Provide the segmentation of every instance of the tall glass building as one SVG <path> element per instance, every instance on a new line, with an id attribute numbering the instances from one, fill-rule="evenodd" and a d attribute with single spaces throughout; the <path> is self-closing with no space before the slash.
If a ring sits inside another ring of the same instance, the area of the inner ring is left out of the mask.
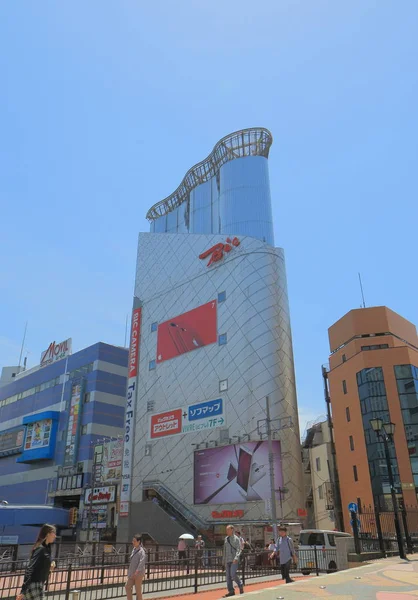
<path id="1" fill-rule="evenodd" d="M 177 190 L 148 211 L 152 232 L 139 234 L 126 417 L 125 454 L 118 537 L 124 541 L 133 529 L 145 531 L 159 543 L 173 543 L 183 531 L 201 532 L 209 542 L 218 543 L 224 539 L 226 521 L 239 522 L 241 531 L 261 543 L 271 537 L 272 507 L 266 422 L 267 397 L 274 431 L 275 506 L 280 519 L 294 522 L 304 509 L 299 430 L 291 335 L 283 249 L 275 248 L 267 161 L 273 137 L 265 128 L 252 128 L 230 134 L 218 142 L 209 156 L 189 170 Z"/>
<path id="2" fill-rule="evenodd" d="M 168 197 L 155 205 L 149 210 L 147 217 L 151 222 L 151 233 L 162 233 L 229 234 L 248 235 L 274 246 L 274 239 L 268 169 L 268 156 L 272 141 L 271 132 L 262 128 L 252 128 L 230 134 L 219 141 L 209 156 L 189 170 L 177 190 Z"/>

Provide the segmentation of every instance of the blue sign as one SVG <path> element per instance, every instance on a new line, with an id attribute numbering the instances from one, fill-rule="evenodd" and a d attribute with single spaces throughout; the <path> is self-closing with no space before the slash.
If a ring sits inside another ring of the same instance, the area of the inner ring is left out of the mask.
<path id="1" fill-rule="evenodd" d="M 26 427 L 26 432 L 22 455 L 18 458 L 16 462 L 21 463 L 28 463 L 33 461 L 53 459 L 55 452 L 56 441 L 59 417 L 60 413 L 56 411 L 48 411 L 24 417 L 22 422 Z"/>
<path id="2" fill-rule="evenodd" d="M 218 400 L 213 400 L 199 403 L 188 407 L 188 417 L 189 421 L 192 421 L 209 418 L 221 415 L 223 414 L 223 399 L 216 399 Z"/>
<path id="3" fill-rule="evenodd" d="M 357 528 L 359 531 L 361 527 L 361 523 L 359 519 L 357 519 Z M 353 529 L 353 524 L 354 524 L 353 520 L 350 520 L 350 524 Z"/>
<path id="4" fill-rule="evenodd" d="M 357 513 L 358 511 L 358 507 L 356 503 L 355 502 L 351 502 L 348 506 L 348 510 L 351 512 L 353 512 Z"/>

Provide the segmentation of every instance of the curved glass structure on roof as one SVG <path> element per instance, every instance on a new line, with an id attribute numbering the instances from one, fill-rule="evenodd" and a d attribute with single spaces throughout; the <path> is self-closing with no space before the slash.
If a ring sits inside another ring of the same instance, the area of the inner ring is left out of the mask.
<path id="1" fill-rule="evenodd" d="M 236 132 L 221 139 L 207 158 L 190 169 L 175 192 L 148 210 L 147 217 L 151 223 L 151 232 L 160 233 L 189 233 L 243 235 L 254 237 L 274 245 L 273 227 L 268 169 L 268 154 L 273 140 L 270 132 L 263 128 L 252 128 Z"/>

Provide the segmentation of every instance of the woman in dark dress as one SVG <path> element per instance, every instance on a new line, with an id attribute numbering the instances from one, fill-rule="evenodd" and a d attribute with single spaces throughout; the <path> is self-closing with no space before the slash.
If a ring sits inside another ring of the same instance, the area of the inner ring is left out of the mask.
<path id="1" fill-rule="evenodd" d="M 54 526 L 46 524 L 41 527 L 37 540 L 32 550 L 29 564 L 26 570 L 21 592 L 17 597 L 17 600 L 44 600 L 45 585 L 48 579 L 51 569 L 55 568 L 55 562 L 51 560 L 51 544 L 55 541 L 56 535 L 56 530 Z"/>

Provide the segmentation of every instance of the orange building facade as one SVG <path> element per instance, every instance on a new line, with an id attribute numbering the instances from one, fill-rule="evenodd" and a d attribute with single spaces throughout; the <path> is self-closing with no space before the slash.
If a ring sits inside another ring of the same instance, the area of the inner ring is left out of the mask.
<path id="1" fill-rule="evenodd" d="M 363 505 L 376 505 L 380 511 L 391 508 L 389 483 L 383 445 L 371 428 L 370 419 L 377 417 L 396 424 L 394 443 L 390 444 L 391 460 L 398 499 L 410 506 L 417 506 L 418 478 L 418 336 L 414 325 L 386 307 L 374 307 L 350 311 L 329 329 L 330 354 L 328 379 L 331 402 L 337 463 L 338 468 L 345 530 L 350 531 L 350 515 L 347 508 L 350 502 L 359 502 Z"/>

